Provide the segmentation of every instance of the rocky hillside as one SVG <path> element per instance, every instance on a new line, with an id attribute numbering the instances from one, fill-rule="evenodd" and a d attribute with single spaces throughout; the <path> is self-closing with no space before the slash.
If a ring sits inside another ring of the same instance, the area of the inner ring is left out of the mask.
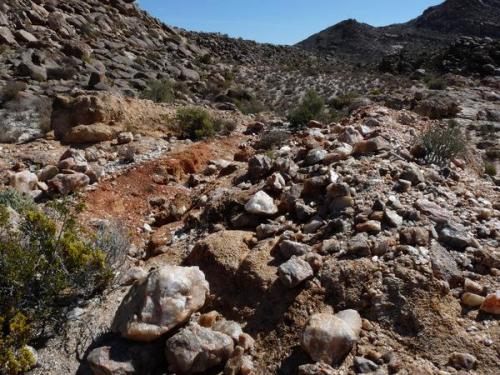
<path id="1" fill-rule="evenodd" d="M 365 62 L 376 60 L 386 54 L 395 52 L 401 49 L 405 49 L 417 54 L 423 50 L 431 50 L 445 46 L 459 37 L 466 36 L 500 38 L 500 0 L 447 0 L 442 4 L 429 8 L 419 17 L 406 23 L 379 27 L 374 27 L 351 20 L 342 22 L 308 38 L 297 45 L 309 50 L 354 57 Z"/>
<path id="2" fill-rule="evenodd" d="M 258 44 L 254 42 L 228 38 L 218 34 L 199 34 L 169 27 L 142 11 L 131 1 L 70 0 L 66 2 L 14 0 L 0 3 L 0 65 L 1 107 L 0 140 L 9 142 L 24 141 L 40 136 L 51 128 L 50 112 L 53 99 L 59 95 L 68 95 L 83 91 L 101 91 L 117 93 L 130 97 L 139 97 L 154 82 L 167 80 L 174 99 L 187 103 L 202 103 L 211 102 L 226 108 L 237 107 L 248 113 L 271 108 L 283 113 L 298 102 L 304 93 L 304 87 L 312 87 L 327 98 L 350 90 L 363 91 L 379 86 L 379 82 L 368 74 L 349 74 L 354 70 L 349 64 L 327 57 L 318 57 L 296 48 Z"/>
<path id="3" fill-rule="evenodd" d="M 465 36 L 428 59 L 399 53 L 384 61 L 384 75 L 336 56 L 171 28 L 143 12 L 131 0 L 4 0 L 0 4 L 0 375 L 65 375 L 189 375 L 393 375 L 497 375 L 500 368 L 500 176 L 500 78 L 497 74 L 498 39 Z M 358 40 L 377 49 L 379 29 L 347 20 L 333 32 L 352 43 Z M 462 8 L 464 1 L 450 1 L 423 14 L 428 28 Z M 496 5 L 497 1 L 467 2 L 490 26 L 482 7 Z M 437 77 L 429 73 L 433 65 L 448 74 Z M 444 40 L 449 34 L 431 31 Z"/>

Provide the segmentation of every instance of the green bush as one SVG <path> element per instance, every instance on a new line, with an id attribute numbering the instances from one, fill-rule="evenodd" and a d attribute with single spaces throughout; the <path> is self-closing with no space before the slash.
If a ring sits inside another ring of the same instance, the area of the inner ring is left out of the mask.
<path id="1" fill-rule="evenodd" d="M 23 82 L 15 81 L 10 81 L 6 83 L 5 84 L 2 89 L 1 94 L 4 101 L 9 101 L 17 98 L 19 93 L 20 92 L 26 90 L 27 86 L 27 84 Z"/>
<path id="2" fill-rule="evenodd" d="M 265 107 L 263 103 L 258 100 L 253 96 L 249 99 L 239 100 L 234 100 L 235 103 L 234 103 L 237 107 L 242 113 L 247 115 L 252 114 L 257 114 L 264 111 Z"/>
<path id="3" fill-rule="evenodd" d="M 424 160 L 431 164 L 444 165 L 448 164 L 453 158 L 465 156 L 467 151 L 467 141 L 463 133 L 459 127 L 455 122 L 451 122 L 446 126 L 435 125 L 428 128 L 421 136 L 420 143 L 425 151 Z"/>
<path id="4" fill-rule="evenodd" d="M 298 107 L 294 110 L 288 115 L 288 120 L 292 126 L 298 127 L 296 126 L 306 125 L 309 121 L 314 120 L 319 120 L 322 116 L 324 112 L 325 107 L 325 103 L 323 98 L 318 95 L 315 91 L 311 90 L 305 96 L 302 100 Z"/>
<path id="5" fill-rule="evenodd" d="M 290 133 L 283 130 L 274 129 L 276 130 L 271 130 L 266 132 L 261 135 L 260 139 L 256 142 L 255 147 L 256 149 L 270 150 L 276 147 L 281 147 L 290 137 Z"/>
<path id="6" fill-rule="evenodd" d="M 4 190 L 0 191 L 0 205 L 7 206 L 11 207 L 14 210 L 20 213 L 30 210 L 34 210 L 36 206 L 32 198 L 28 196 L 23 195 L 19 193 L 14 189 L 9 188 Z"/>
<path id="7" fill-rule="evenodd" d="M 178 110 L 176 116 L 177 123 L 179 128 L 179 132 L 181 136 L 186 137 L 193 140 L 197 140 L 202 138 L 215 136 L 222 128 L 222 122 L 212 117 L 209 112 L 201 108 L 193 107 L 183 108 Z"/>
<path id="8" fill-rule="evenodd" d="M 424 80 L 427 86 L 430 90 L 444 90 L 447 88 L 447 84 L 446 80 L 441 77 L 428 77 Z"/>
<path id="9" fill-rule="evenodd" d="M 199 64 L 208 65 L 212 63 L 212 57 L 209 53 L 202 55 L 197 58 L 197 61 Z"/>
<path id="10" fill-rule="evenodd" d="M 355 92 L 348 92 L 343 94 L 339 95 L 332 99 L 330 105 L 334 108 L 338 110 L 341 110 L 349 107 L 354 101 L 356 99 L 359 97 L 359 94 Z"/>
<path id="11" fill-rule="evenodd" d="M 25 371 L 34 364 L 27 345 L 39 343 L 61 328 L 65 322 L 67 311 L 80 300 L 87 298 L 104 289 L 112 279 L 113 273 L 105 251 L 95 246 L 96 239 L 87 235 L 76 225 L 76 216 L 83 206 L 70 206 L 67 201 L 52 203 L 45 213 L 35 208 L 21 209 L 19 223 L 14 229 L 9 219 L 9 212 L 4 204 L 0 205 L 0 285 L 0 373 L 17 374 Z M 11 200 L 16 206 L 17 200 Z"/>
<path id="12" fill-rule="evenodd" d="M 485 162 L 485 174 L 486 174 L 492 177 L 496 176 L 497 172 L 496 166 L 492 163 L 489 162 Z"/>
<path id="13" fill-rule="evenodd" d="M 157 103 L 173 103 L 175 99 L 175 95 L 174 86 L 172 82 L 168 80 L 156 80 L 154 81 L 150 81 L 148 87 L 141 93 L 141 98 L 151 100 Z"/>

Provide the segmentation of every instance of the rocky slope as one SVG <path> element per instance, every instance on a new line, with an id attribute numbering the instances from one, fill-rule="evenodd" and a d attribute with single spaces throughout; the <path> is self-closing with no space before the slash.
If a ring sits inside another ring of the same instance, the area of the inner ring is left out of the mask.
<path id="1" fill-rule="evenodd" d="M 310 50 L 349 56 L 364 62 L 374 61 L 386 54 L 395 52 L 401 49 L 405 49 L 415 54 L 425 50 L 429 51 L 446 46 L 457 38 L 463 36 L 500 38 L 500 27 L 498 21 L 500 17 L 500 2 L 496 0 L 447 0 L 442 4 L 429 8 L 420 16 L 406 23 L 379 27 L 375 27 L 352 20 L 342 22 L 308 38 L 297 45 Z"/>
<path id="2" fill-rule="evenodd" d="M 34 139 L 50 129 L 50 116 L 52 101 L 58 95 L 68 95 L 82 91 L 101 91 L 117 93 L 136 98 L 154 81 L 169 80 L 176 99 L 188 103 L 192 102 L 201 103 L 210 102 L 226 107 L 237 104 L 246 111 L 268 108 L 283 112 L 299 101 L 304 92 L 304 87 L 313 87 L 327 97 L 349 90 L 361 90 L 376 87 L 379 81 L 366 74 L 349 74 L 354 70 L 351 66 L 335 59 L 316 56 L 296 48 L 258 44 L 254 42 L 233 39 L 217 34 L 198 34 L 169 27 L 140 10 L 133 2 L 117 0 L 109 1 L 12 1 L 2 1 L 0 8 L 0 79 L 2 107 L 0 113 L 2 119 L 0 140 L 12 142 Z"/>
<path id="3" fill-rule="evenodd" d="M 275 46 L 170 28 L 149 16 L 128 0 L 80 1 L 1 1 L 0 20 L 2 103 L 0 110 L 0 193 L 8 187 L 33 198 L 41 210 L 64 197 L 74 203 L 86 203 L 77 220 L 89 234 L 119 223 L 128 235 L 121 266 L 115 268 L 115 281 L 100 295 L 68 305 L 64 331 L 36 344 L 33 375 L 214 374 L 254 375 L 415 374 L 497 374 L 500 367 L 500 204 L 500 180 L 491 166 L 500 169 L 500 78 L 483 71 L 486 53 L 494 62 L 498 42 L 467 37 L 441 53 L 450 74 L 443 76 L 444 88 L 430 89 L 422 80 L 368 72 L 336 57 L 320 56 L 295 48 Z M 282 114 L 312 88 L 326 99 L 329 109 L 342 106 L 341 116 L 331 121 L 311 121 L 293 129 Z M 225 133 L 193 142 L 182 135 L 176 115 L 187 106 L 205 110 L 207 115 L 226 124 Z M 450 128 L 465 143 L 466 151 L 437 166 L 420 143 L 426 130 Z M 157 103 L 139 98 L 151 80 L 172 79 L 175 103 Z M 429 27 L 461 7 L 464 1 L 450 1 L 422 15 Z M 379 30 L 350 21 L 341 26 L 356 32 L 345 37 L 369 41 Z M 242 114 L 237 105 L 256 105 L 257 99 L 269 109 L 255 114 Z M 471 1 L 478 11 L 496 1 Z M 396 70 L 407 61 L 391 60 Z M 356 90 L 360 97 L 337 95 Z M 427 66 L 416 64 L 408 71 L 412 73 Z M 482 50 L 471 65 L 468 56 Z"/>
<path id="4" fill-rule="evenodd" d="M 398 111 L 374 105 L 360 108 L 340 124 L 324 125 L 313 121 L 307 129 L 281 137 L 281 144 L 261 148 L 271 129 L 286 134 L 286 128 L 268 119 L 265 130 L 247 118 L 237 120 L 242 125 L 233 136 L 196 143 L 170 143 L 171 151 L 158 159 L 130 165 L 123 173 L 112 174 L 88 191 L 83 199 L 88 205 L 80 220 L 90 224 L 122 218 L 134 235 L 134 245 L 129 252 L 129 268 L 122 273 L 121 288 L 113 289 L 69 314 L 68 331 L 39 350 L 39 367 L 34 374 L 100 373 L 207 373 L 258 374 L 447 373 L 463 371 L 480 374 L 497 374 L 500 327 L 498 323 L 498 247 L 500 224 L 499 192 L 492 180 L 474 171 L 475 150 L 468 161 L 456 160 L 447 168 L 427 165 L 411 154 L 417 133 L 437 122 L 405 110 Z M 176 291 L 180 282 L 183 286 L 181 299 Z"/>

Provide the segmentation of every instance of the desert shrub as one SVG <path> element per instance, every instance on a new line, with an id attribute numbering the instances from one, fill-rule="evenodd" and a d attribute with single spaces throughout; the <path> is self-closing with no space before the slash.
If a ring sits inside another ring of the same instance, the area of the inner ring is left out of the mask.
<path id="1" fill-rule="evenodd" d="M 116 269 L 121 267 L 125 262 L 128 251 L 131 245 L 130 236 L 128 229 L 121 221 L 116 220 L 111 222 L 99 224 L 93 243 L 93 247 L 102 250 L 106 257 L 106 263 Z"/>
<path id="2" fill-rule="evenodd" d="M 478 132 L 481 136 L 486 138 L 495 137 L 496 135 L 496 131 L 497 131 L 494 124 L 490 123 L 482 124 Z"/>
<path id="3" fill-rule="evenodd" d="M 449 163 L 449 161 L 456 157 L 466 156 L 467 148 L 467 141 L 459 126 L 454 122 L 450 122 L 447 126 L 435 125 L 430 127 L 421 134 L 420 143 L 425 152 L 424 158 L 426 162 L 439 165 L 445 165 Z"/>
<path id="4" fill-rule="evenodd" d="M 221 129 L 222 123 L 211 116 L 209 112 L 201 108 L 193 107 L 182 108 L 177 111 L 176 118 L 179 132 L 181 136 L 186 137 L 193 140 L 197 140 L 202 138 L 215 136 Z"/>
<path id="5" fill-rule="evenodd" d="M 216 127 L 220 128 L 220 130 L 221 134 L 225 135 L 229 135 L 233 133 L 236 129 L 237 128 L 237 124 L 233 121 L 227 120 L 221 120 L 217 119 L 214 121 L 217 121 L 221 124 L 216 126 Z"/>
<path id="6" fill-rule="evenodd" d="M 289 113 L 288 120 L 292 126 L 297 126 L 306 125 L 310 121 L 315 119 L 319 119 L 324 113 L 325 103 L 323 98 L 318 95 L 315 91 L 311 90 L 304 97 L 299 105 L 296 109 Z"/>
<path id="7" fill-rule="evenodd" d="M 430 90 L 444 90 L 447 88 L 447 84 L 446 80 L 441 77 L 428 77 L 424 80 L 427 86 Z"/>
<path id="8" fill-rule="evenodd" d="M 254 97 L 250 98 L 252 99 L 246 100 L 235 100 L 235 104 L 240 111 L 244 114 L 248 115 L 249 114 L 256 114 L 264 111 L 265 107 L 263 103 L 258 100 Z"/>
<path id="9" fill-rule="evenodd" d="M 493 163 L 489 162 L 485 162 L 484 170 L 486 174 L 492 177 L 496 176 L 497 172 L 496 166 Z"/>
<path id="10" fill-rule="evenodd" d="M 0 191 L 0 205 L 7 206 L 11 207 L 14 210 L 20 213 L 35 209 L 36 206 L 32 198 L 21 194 L 14 189 L 8 187 L 7 189 Z"/>
<path id="11" fill-rule="evenodd" d="M 207 54 L 202 55 L 197 58 L 197 62 L 201 64 L 208 65 L 212 63 L 212 59 L 211 55 L 207 53 Z"/>
<path id="12" fill-rule="evenodd" d="M 271 130 L 266 132 L 261 135 L 260 139 L 256 142 L 255 146 L 257 149 L 270 150 L 276 147 L 279 147 L 285 143 L 290 137 L 290 133 L 286 131 L 282 130 L 274 129 L 276 130 Z"/>
<path id="13" fill-rule="evenodd" d="M 24 91 L 27 87 L 26 83 L 17 81 L 10 81 L 6 83 L 5 84 L 2 88 L 1 94 L 4 101 L 9 101 L 17 98 L 19 92 Z"/>
<path id="14" fill-rule="evenodd" d="M 92 24 L 91 23 L 88 23 L 81 25 L 80 30 L 81 35 L 87 38 L 93 38 L 97 36 L 99 32 L 96 27 Z"/>
<path id="15" fill-rule="evenodd" d="M 337 96 L 332 99 L 330 105 L 334 108 L 338 110 L 341 110 L 349 107 L 354 101 L 356 99 L 359 97 L 359 94 L 355 92 L 348 92 Z"/>
<path id="16" fill-rule="evenodd" d="M 172 82 L 168 80 L 153 80 L 155 81 L 150 81 L 148 86 L 141 94 L 141 98 L 151 100 L 157 103 L 172 103 L 175 99 L 175 95 L 174 86 Z"/>
<path id="17" fill-rule="evenodd" d="M 74 306 L 79 300 L 88 298 L 107 286 L 113 275 L 105 250 L 98 248 L 94 237 L 86 236 L 76 223 L 76 216 L 83 207 L 71 205 L 66 201 L 54 202 L 45 213 L 35 208 L 23 210 L 20 214 L 20 222 L 16 228 L 12 228 L 9 219 L 9 213 L 5 205 L 0 205 L 0 294 L 0 373 L 16 374 L 25 371 L 33 364 L 30 352 L 26 345 L 40 343 L 63 326 L 68 309 Z"/>

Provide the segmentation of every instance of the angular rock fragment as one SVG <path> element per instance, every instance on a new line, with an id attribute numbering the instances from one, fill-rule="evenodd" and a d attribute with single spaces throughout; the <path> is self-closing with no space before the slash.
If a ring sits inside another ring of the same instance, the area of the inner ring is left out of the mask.
<path id="1" fill-rule="evenodd" d="M 180 331 L 166 341 L 166 356 L 171 370 L 184 374 L 201 373 L 215 366 L 226 362 L 231 356 L 234 350 L 234 346 L 232 338 L 222 333 L 214 331 L 210 328 L 202 327 L 194 323 Z"/>
<path id="2" fill-rule="evenodd" d="M 278 273 L 281 281 L 285 286 L 289 288 L 293 288 L 297 286 L 307 279 L 311 278 L 314 274 L 313 270 L 309 263 L 304 260 L 297 257 L 292 257 L 291 259 L 281 265 L 278 269 Z"/>

